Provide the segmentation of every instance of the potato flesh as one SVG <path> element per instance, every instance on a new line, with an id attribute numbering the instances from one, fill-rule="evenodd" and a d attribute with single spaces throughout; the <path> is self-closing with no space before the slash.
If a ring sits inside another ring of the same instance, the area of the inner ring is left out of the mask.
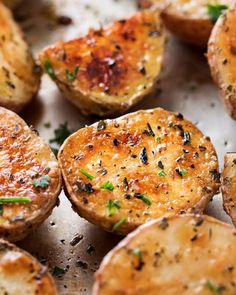
<path id="1" fill-rule="evenodd" d="M 214 28 L 208 45 L 208 59 L 212 74 L 213 78 L 218 86 L 219 88 L 227 110 L 231 117 L 236 120 L 236 45 L 235 30 L 234 30 L 236 19 L 236 6 L 235 6 L 228 10 L 226 14 L 219 19 Z"/>
<path id="2" fill-rule="evenodd" d="M 223 202 L 225 211 L 229 214 L 235 226 L 236 226 L 236 153 L 227 153 L 225 156 L 224 164 L 224 168 L 222 172 L 222 185 L 221 190 L 222 188 Z"/>
<path id="3" fill-rule="evenodd" d="M 92 295 L 116 295 L 120 294 L 131 295 L 139 295 L 143 294 L 156 295 L 160 294 L 171 295 L 181 294 L 186 295 L 199 294 L 203 295 L 218 294 L 234 295 L 236 291 L 236 234 L 234 229 L 229 225 L 207 216 L 181 216 L 170 218 L 164 221 L 160 220 L 147 224 L 128 236 L 114 249 L 105 257 L 96 275 L 96 281 Z"/>
<path id="4" fill-rule="evenodd" d="M 46 270 L 46 268 L 38 263 L 36 260 L 27 253 L 10 244 L 9 244 L 2 240 L 0 240 L 0 274 L 1 272 L 0 281 L 0 295 L 6 295 L 4 294 L 13 295 L 36 295 L 34 294 L 43 295 L 54 295 L 58 294 L 54 283 L 52 278 Z"/>
<path id="5" fill-rule="evenodd" d="M 40 56 L 41 63 L 45 68 L 45 61 L 50 61 L 55 74 L 55 81 L 68 98 L 81 109 L 84 113 L 96 113 L 99 115 L 106 115 L 126 110 L 135 103 L 152 90 L 155 85 L 161 69 L 164 49 L 165 37 L 162 26 L 157 13 L 153 12 L 141 12 L 126 20 L 117 21 L 104 29 L 96 30 L 90 30 L 87 36 L 67 42 L 60 42 L 54 46 L 45 49 Z M 68 70 L 73 76 L 68 78 Z M 75 69 L 79 67 L 78 73 Z"/>
<path id="6" fill-rule="evenodd" d="M 0 2 L 0 35 L 1 33 L 0 43 L 0 105 L 8 108 L 14 111 L 19 112 L 32 98 L 36 93 L 39 87 L 39 75 L 35 73 L 35 65 L 29 47 L 25 41 L 22 33 L 18 25 L 14 22 L 13 17 L 8 9 Z"/>
<path id="7" fill-rule="evenodd" d="M 168 214 L 175 214 L 185 210 L 196 209 L 203 210 L 209 200 L 215 193 L 219 185 L 217 178 L 218 161 L 212 145 L 193 124 L 172 113 L 159 109 L 133 113 L 112 121 L 108 120 L 105 130 L 97 131 L 98 125 L 96 124 L 79 130 L 66 141 L 59 152 L 59 163 L 62 170 L 69 197 L 80 215 L 92 222 L 101 226 L 110 232 L 114 224 L 126 216 L 128 220 L 116 232 L 125 234 L 148 220 Z M 109 216 L 108 204 L 109 200 L 118 201 L 121 207 L 114 216 Z M 78 187 L 78 183 L 90 183 L 94 189 L 92 193 L 81 191 Z M 106 182 L 110 182 L 114 187 L 113 191 L 99 188 Z M 79 169 L 84 169 L 95 178 L 90 180 L 81 173 Z M 139 199 L 135 193 L 143 194 L 153 203 L 149 205 L 147 200 Z M 146 164 L 142 156 L 145 147 L 148 158 Z M 184 136 L 191 136 L 190 142 L 184 142 Z M 155 136 L 147 134 L 150 126 Z"/>
<path id="8" fill-rule="evenodd" d="M 20 237 L 14 235 L 15 230 L 28 232 L 35 223 L 41 223 L 47 216 L 55 205 L 60 191 L 60 181 L 61 183 L 60 173 L 56 159 L 50 149 L 26 124 L 23 120 L 14 113 L 3 108 L 0 108 L 0 184 L 0 197 L 10 196 L 25 197 L 29 197 L 32 201 L 28 203 L 8 203 L 3 205 L 3 212 L 0 217 L 0 236 L 5 237 L 11 240 L 17 240 L 22 238 L 20 232 Z M 38 180 L 47 175 L 49 178 L 49 184 L 45 187 L 35 187 L 32 180 Z"/>

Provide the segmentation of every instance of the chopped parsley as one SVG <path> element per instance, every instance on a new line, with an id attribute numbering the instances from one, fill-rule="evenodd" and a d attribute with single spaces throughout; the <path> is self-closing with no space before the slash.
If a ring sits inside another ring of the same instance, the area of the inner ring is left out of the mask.
<path id="1" fill-rule="evenodd" d="M 46 59 L 44 62 L 44 68 L 47 74 L 54 80 L 56 80 L 56 76 L 52 65 L 50 61 L 51 60 Z"/>
<path id="2" fill-rule="evenodd" d="M 147 204 L 148 206 L 152 205 L 152 201 L 147 197 L 143 194 L 139 193 L 135 193 L 134 196 L 136 198 L 141 200 Z"/>
<path id="3" fill-rule="evenodd" d="M 127 221 L 127 217 L 122 217 L 118 222 L 113 225 L 112 230 L 112 231 L 116 231 L 118 229 Z"/>
<path id="4" fill-rule="evenodd" d="M 228 6 L 223 4 L 208 4 L 207 7 L 207 11 L 210 18 L 213 23 L 215 23 L 223 12 L 228 8 Z"/>
<path id="5" fill-rule="evenodd" d="M 67 69 L 65 70 L 67 78 L 68 78 L 68 80 L 72 81 L 72 82 L 76 80 L 78 72 L 79 72 L 80 68 L 79 66 L 76 66 L 73 71 L 74 72 L 72 72 Z"/>
<path id="6" fill-rule="evenodd" d="M 9 203 L 26 203 L 31 202 L 31 199 L 28 197 L 21 197 L 13 196 L 9 197 L 5 196 L 7 197 L 3 196 L 5 197 L 0 197 L 0 204 Z"/>
<path id="7" fill-rule="evenodd" d="M 162 171 L 157 174 L 162 177 L 163 177 L 167 175 L 165 171 Z"/>
<path id="8" fill-rule="evenodd" d="M 181 177 L 187 174 L 187 170 L 186 170 L 182 168 L 177 168 L 176 171 Z"/>
<path id="9" fill-rule="evenodd" d="M 160 143 L 161 141 L 161 137 L 157 137 L 156 140 L 156 141 Z"/>
<path id="10" fill-rule="evenodd" d="M 111 191 L 115 190 L 114 189 L 114 187 L 112 183 L 108 181 L 104 183 L 100 188 L 101 189 L 105 189 Z"/>
<path id="11" fill-rule="evenodd" d="M 94 178 L 95 177 L 90 174 L 84 169 L 81 169 L 79 170 L 81 174 L 82 174 L 87 178 L 90 180 L 93 180 Z"/>
<path id="12" fill-rule="evenodd" d="M 48 175 L 44 175 L 38 179 L 34 179 L 32 182 L 32 183 L 35 187 L 39 187 L 44 188 L 48 187 L 50 183 L 50 177 Z"/>
<path id="13" fill-rule="evenodd" d="M 57 266 L 55 266 L 53 270 L 53 276 L 59 277 L 65 274 L 66 271 L 64 271 L 66 270 Z"/>
<path id="14" fill-rule="evenodd" d="M 225 286 L 221 285 L 217 285 L 211 281 L 209 280 L 207 280 L 206 285 L 209 289 L 210 290 L 215 293 L 220 294 L 226 289 Z"/>
<path id="15" fill-rule="evenodd" d="M 74 132 L 68 128 L 68 122 L 64 122 L 66 123 L 60 124 L 58 128 L 54 130 L 54 138 L 52 139 L 50 139 L 50 143 L 57 143 L 58 145 L 62 145 L 66 138 L 72 134 Z"/>
<path id="16" fill-rule="evenodd" d="M 139 258 L 140 259 L 142 259 L 142 253 L 140 249 L 141 248 L 134 248 L 133 250 L 133 254 Z"/>
<path id="17" fill-rule="evenodd" d="M 108 212 L 109 212 L 109 216 L 114 216 L 118 211 L 121 207 L 118 200 L 113 200 L 115 201 L 109 200 L 107 204 Z"/>
<path id="18" fill-rule="evenodd" d="M 2 216 L 4 211 L 3 204 L 0 204 L 0 216 Z"/>

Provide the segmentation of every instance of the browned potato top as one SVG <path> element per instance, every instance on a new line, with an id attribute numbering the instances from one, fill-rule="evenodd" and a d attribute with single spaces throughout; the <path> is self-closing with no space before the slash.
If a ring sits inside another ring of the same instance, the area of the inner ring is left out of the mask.
<path id="1" fill-rule="evenodd" d="M 101 115 L 112 113 L 121 109 L 126 109 L 154 86 L 161 68 L 162 63 L 165 38 L 163 33 L 162 26 L 157 13 L 153 12 L 140 12 L 126 20 L 116 21 L 107 27 L 96 30 L 90 30 L 87 36 L 67 42 L 60 42 L 55 45 L 45 49 L 39 57 L 44 68 L 66 94 L 70 100 L 80 107 L 86 113 L 97 113 Z M 89 100 L 101 106 L 96 106 L 100 111 L 85 105 L 89 103 Z M 86 96 L 83 104 L 81 96 Z"/>
<path id="2" fill-rule="evenodd" d="M 234 227 L 207 216 L 175 216 L 167 219 L 160 219 L 144 225 L 129 235 L 105 257 L 96 275 L 96 281 L 92 295 L 95 295 L 171 295 L 191 295 L 195 294 L 204 295 L 212 295 L 216 294 L 231 295 L 236 295 L 236 233 Z"/>
<path id="3" fill-rule="evenodd" d="M 0 108 L 0 202 L 1 206 L 0 225 L 0 236 L 5 236 L 11 240 L 18 240 L 18 235 L 14 236 L 15 231 L 30 228 L 36 223 L 41 223 L 49 214 L 56 203 L 60 188 L 61 180 L 60 173 L 56 159 L 50 149 L 36 133 L 29 128 L 23 120 L 14 113 L 3 108 Z M 21 201 L 12 203 L 11 200 L 12 197 L 25 197 L 30 200 L 26 202 Z M 7 202 L 4 202 L 3 197 L 8 197 L 11 199 Z"/>
<path id="4" fill-rule="evenodd" d="M 34 259 L 31 255 L 11 244 L 10 244 L 3 240 L 0 240 L 0 295 L 54 295 L 58 294 L 53 280 L 51 276 L 47 271 L 47 269 Z"/>
<path id="5" fill-rule="evenodd" d="M 184 119 L 181 114 L 174 114 L 158 108 L 153 110 L 132 113 L 114 120 L 106 120 L 79 130 L 67 139 L 59 153 L 59 163 L 62 170 L 69 197 L 81 216 L 109 231 L 125 234 L 146 221 L 168 214 L 175 214 L 191 209 L 203 209 L 219 187 L 218 168 L 217 156 L 209 138 L 205 137 L 192 123 Z"/>
<path id="6" fill-rule="evenodd" d="M 235 152 L 233 153 L 228 153 L 225 155 L 224 162 L 224 168 L 222 172 L 222 186 L 221 186 L 223 198 L 223 202 L 225 211 L 229 214 L 235 226 L 236 226 L 236 154 Z"/>
<path id="7" fill-rule="evenodd" d="M 221 92 L 223 98 L 227 109 L 230 115 L 236 120 L 236 41 L 235 34 L 236 12 L 236 6 L 235 6 L 228 10 L 226 14 L 221 17 L 216 24 L 213 30 L 208 46 L 208 59 L 209 63 L 212 73 L 212 75 Z"/>

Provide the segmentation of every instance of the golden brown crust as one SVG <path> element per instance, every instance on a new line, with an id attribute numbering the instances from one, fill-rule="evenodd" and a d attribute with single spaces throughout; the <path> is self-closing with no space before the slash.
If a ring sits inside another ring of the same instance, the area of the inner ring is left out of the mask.
<path id="1" fill-rule="evenodd" d="M 152 91 L 156 84 L 161 69 L 165 42 L 165 37 L 160 19 L 158 13 L 154 12 L 141 12 L 126 20 L 117 21 L 105 28 L 98 30 L 90 30 L 87 36 L 67 42 L 60 42 L 55 45 L 45 49 L 40 56 L 40 60 L 43 67 L 48 71 L 48 67 L 51 65 L 54 80 L 70 101 L 80 108 L 82 112 L 86 114 L 109 115 L 126 111 L 130 107 Z"/>
<path id="2" fill-rule="evenodd" d="M 147 111 L 140 111 L 112 120 L 101 121 L 97 124 L 92 125 L 79 130 L 67 139 L 59 152 L 59 160 L 69 197 L 75 210 L 83 217 L 109 231 L 114 230 L 113 226 L 121 220 L 128 219 L 114 231 L 120 234 L 126 234 L 147 221 L 167 214 L 177 214 L 186 210 L 198 210 L 202 211 L 218 189 L 219 185 L 217 156 L 211 142 L 195 126 L 180 115 L 168 112 L 160 108 Z M 110 182 L 115 189 L 101 189 L 102 184 Z M 80 172 L 81 168 L 91 175 L 90 179 Z"/>
<path id="3" fill-rule="evenodd" d="M 227 110 L 231 117 L 236 120 L 236 48 L 235 31 L 234 29 L 236 21 L 236 6 L 235 6 L 228 10 L 226 14 L 220 17 L 215 26 L 212 32 L 208 45 L 208 60 L 211 70 L 212 76 L 215 82 L 219 88 L 221 93 L 222 98 L 225 104 Z"/>
<path id="4" fill-rule="evenodd" d="M 96 279 L 92 295 L 139 295 L 143 294 L 154 295 L 177 295 L 175 294 L 188 295 L 199 294 L 204 295 L 217 294 L 234 295 L 236 291 L 236 233 L 233 227 L 208 216 L 188 215 L 183 216 L 174 216 L 167 219 L 161 219 L 145 224 L 130 234 L 104 258 L 99 269 L 96 274 Z"/>
<path id="5" fill-rule="evenodd" d="M 54 281 L 50 274 L 47 271 L 46 267 L 41 265 L 36 259 L 26 252 L 7 242 L 3 240 L 0 240 L 0 294 L 17 295 L 23 294 L 26 295 L 58 295 Z"/>
<path id="6" fill-rule="evenodd" d="M 47 218 L 56 204 L 61 187 L 61 176 L 57 161 L 49 147 L 36 133 L 29 128 L 23 120 L 14 113 L 3 108 L 0 108 L 0 184 L 0 197 L 10 196 L 27 197 L 31 200 L 29 203 L 8 203 L 3 205 L 3 212 L 0 217 L 0 236 L 12 241 L 20 240 L 26 236 L 30 231 L 38 226 Z M 46 183 L 44 187 L 35 187 L 35 181 L 41 180 L 46 178 Z"/>
<path id="7" fill-rule="evenodd" d="M 39 73 L 36 73 L 36 67 L 30 50 L 19 27 L 15 22 L 9 9 L 7 8 L 0 2 L 0 35 L 1 33 L 0 43 L 0 105 L 19 113 L 25 105 L 29 103 L 38 90 L 40 82 Z"/>
<path id="8" fill-rule="evenodd" d="M 225 155 L 224 164 L 224 168 L 222 172 L 222 184 L 221 189 L 222 191 L 224 208 L 226 212 L 231 218 L 235 226 L 236 226 L 236 153 L 228 153 Z"/>

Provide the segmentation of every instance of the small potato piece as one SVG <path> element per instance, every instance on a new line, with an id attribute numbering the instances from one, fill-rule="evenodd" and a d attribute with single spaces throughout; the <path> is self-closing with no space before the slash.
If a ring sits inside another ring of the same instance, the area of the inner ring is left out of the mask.
<path id="1" fill-rule="evenodd" d="M 233 227 L 208 216 L 197 216 L 185 215 L 161 219 L 145 224 L 129 235 L 105 257 L 99 269 L 96 274 L 96 280 L 92 295 L 164 295 L 191 295 L 195 294 L 204 295 L 218 294 L 231 295 L 236 295 L 236 233 Z"/>
<path id="2" fill-rule="evenodd" d="M 39 226 L 50 214 L 57 202 L 57 198 L 60 192 L 61 186 L 61 177 L 59 168 L 55 157 L 49 147 L 35 132 L 31 130 L 21 118 L 14 113 L 1 107 L 0 110 L 0 202 L 0 236 L 12 241 L 22 240 L 29 232 Z M 13 202 L 16 197 L 22 199 L 18 202 Z M 9 199 L 6 203 L 5 196 Z M 28 199 L 26 203 L 24 198 Z"/>
<path id="3" fill-rule="evenodd" d="M 226 212 L 231 218 L 235 226 L 236 226 L 236 153 L 227 153 L 225 156 L 224 164 L 224 168 L 222 172 L 222 188 L 221 186 L 222 191 L 224 208 Z"/>
<path id="4" fill-rule="evenodd" d="M 15 22 L 9 9 L 7 8 L 0 2 L 0 75 L 0 105 L 19 113 L 25 105 L 29 103 L 38 90 L 40 81 L 39 74 L 36 73 L 37 67 L 36 67 L 30 50 L 19 27 Z"/>
<path id="5" fill-rule="evenodd" d="M 112 120 L 106 120 L 79 130 L 67 139 L 59 152 L 59 160 L 69 197 L 75 210 L 84 218 L 108 231 L 112 231 L 119 234 L 126 234 L 149 220 L 169 214 L 176 214 L 191 210 L 197 210 L 202 211 L 219 187 L 218 163 L 216 153 L 209 139 L 205 137 L 193 124 L 183 118 L 181 114 L 175 114 L 159 108 L 148 111 L 140 111 Z"/>
<path id="6" fill-rule="evenodd" d="M 28 253 L 18 248 L 14 245 L 7 242 L 3 240 L 0 240 L 0 295 L 58 295 L 55 285 L 54 281 L 50 274 L 47 272 L 46 267 L 41 265 L 37 260 Z"/>
<path id="7" fill-rule="evenodd" d="M 145 3 L 145 0 L 141 0 L 141 7 L 145 8 L 153 5 L 153 7 L 162 8 L 161 16 L 164 24 L 167 28 L 171 32 L 183 41 L 188 43 L 194 45 L 201 47 L 206 47 L 211 32 L 214 24 L 210 17 L 208 13 L 208 5 L 226 5 L 230 3 L 230 0 L 164 0 L 162 5 L 159 0 L 149 0 L 149 3 Z"/>
<path id="8" fill-rule="evenodd" d="M 226 14 L 221 16 L 217 22 L 213 30 L 209 41 L 208 48 L 208 60 L 211 70 L 212 76 L 215 82 L 219 88 L 224 102 L 227 110 L 231 117 L 236 120 L 236 40 L 235 35 L 236 13 L 236 6 L 235 6 L 228 10 Z"/>
<path id="9" fill-rule="evenodd" d="M 126 20 L 116 21 L 109 26 L 99 30 L 90 30 L 87 36 L 67 42 L 60 42 L 55 45 L 45 49 L 40 56 L 41 63 L 44 68 L 55 81 L 61 90 L 71 102 L 75 104 L 84 114 L 96 114 L 102 116 L 125 112 L 154 89 L 161 70 L 165 41 L 165 36 L 158 13 L 154 12 L 141 12 Z"/>

